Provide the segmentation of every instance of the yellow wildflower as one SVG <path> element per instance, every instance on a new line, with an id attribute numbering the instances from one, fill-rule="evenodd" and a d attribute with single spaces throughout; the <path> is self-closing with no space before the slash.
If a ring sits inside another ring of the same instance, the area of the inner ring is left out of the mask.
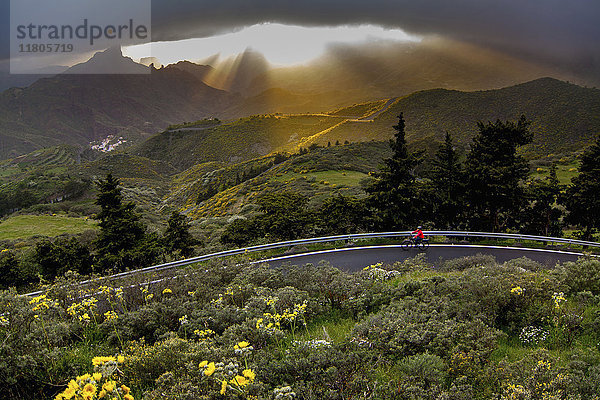
<path id="1" fill-rule="evenodd" d="M 233 385 L 234 384 L 239 387 L 243 387 L 248 385 L 250 382 L 246 377 L 238 375 L 237 375 L 230 381 Z"/>
<path id="2" fill-rule="evenodd" d="M 103 390 L 110 393 L 111 392 L 116 388 L 116 382 L 114 381 L 108 381 L 104 383 L 102 387 Z"/>
<path id="3" fill-rule="evenodd" d="M 251 381 L 249 382 L 253 382 L 255 378 L 256 374 L 250 369 L 245 369 L 242 373 L 244 377 L 248 378 Z"/>
<path id="4" fill-rule="evenodd" d="M 102 378 L 102 374 L 98 372 L 94 373 L 92 375 L 93 380 L 97 382 L 101 380 Z"/>
<path id="5" fill-rule="evenodd" d="M 117 360 L 113 357 L 111 356 L 105 357 L 107 356 L 97 356 L 99 357 L 94 357 L 92 360 L 93 365 L 95 366 L 99 366 L 105 363 L 110 362 L 114 362 Z"/>
<path id="6" fill-rule="evenodd" d="M 97 388 L 96 390 L 96 386 L 91 383 L 87 383 L 83 389 L 83 396 L 86 397 L 86 396 L 91 398 L 95 395 Z"/>
<path id="7" fill-rule="evenodd" d="M 524 293 L 525 289 L 521 288 L 520 286 L 516 286 L 511 289 L 511 293 L 515 294 L 516 295 L 522 295 Z"/>
<path id="8" fill-rule="evenodd" d="M 209 361 L 205 360 L 203 361 L 199 364 L 200 369 L 201 368 L 205 368 L 203 367 L 207 366 L 208 362 Z"/>
<path id="9" fill-rule="evenodd" d="M 172 292 L 172 290 L 168 288 L 167 288 L 163 290 L 162 292 L 163 296 L 165 294 L 171 294 Z"/>
<path id="10" fill-rule="evenodd" d="M 214 362 L 212 362 L 208 364 L 204 372 L 204 375 L 209 376 L 211 376 L 214 372 L 216 369 Z"/>
<path id="11" fill-rule="evenodd" d="M 88 373 L 85 374 L 80 376 L 79 375 L 76 379 L 79 381 L 85 381 L 91 378 L 91 375 Z"/>
<path id="12" fill-rule="evenodd" d="M 225 394 L 227 388 L 227 384 L 228 384 L 227 380 L 223 380 L 221 383 L 221 385 L 220 394 L 223 395 Z"/>
<path id="13" fill-rule="evenodd" d="M 249 346 L 249 343 L 245 341 L 241 341 L 236 345 L 234 347 L 236 350 L 245 348 Z"/>
<path id="14" fill-rule="evenodd" d="M 107 311 L 104 315 L 106 319 L 106 321 L 109 321 L 113 319 L 118 319 L 118 315 L 113 311 Z"/>
<path id="15" fill-rule="evenodd" d="M 121 355 L 120 355 L 118 356 L 117 357 L 117 362 L 122 364 L 123 362 L 124 364 L 125 358 L 125 357 Z"/>

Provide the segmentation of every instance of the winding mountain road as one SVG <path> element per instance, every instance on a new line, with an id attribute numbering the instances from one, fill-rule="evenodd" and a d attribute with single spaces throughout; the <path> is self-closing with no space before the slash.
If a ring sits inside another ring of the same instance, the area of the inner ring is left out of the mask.
<path id="1" fill-rule="evenodd" d="M 351 247 L 281 256 L 253 262 L 254 263 L 267 263 L 274 268 L 285 264 L 298 265 L 304 265 L 308 263 L 317 264 L 322 261 L 327 261 L 332 265 L 345 271 L 352 272 L 358 271 L 365 267 L 379 262 L 392 263 L 414 257 L 421 252 L 414 249 L 403 251 L 399 245 L 382 245 L 376 246 Z M 498 262 L 503 262 L 517 258 L 526 257 L 550 268 L 554 267 L 557 263 L 563 263 L 569 261 L 575 261 L 584 254 L 567 251 L 560 251 L 545 249 L 534 249 L 515 247 L 468 245 L 455 245 L 433 244 L 423 252 L 427 260 L 432 263 L 439 263 L 440 261 L 480 254 L 494 256 Z"/>

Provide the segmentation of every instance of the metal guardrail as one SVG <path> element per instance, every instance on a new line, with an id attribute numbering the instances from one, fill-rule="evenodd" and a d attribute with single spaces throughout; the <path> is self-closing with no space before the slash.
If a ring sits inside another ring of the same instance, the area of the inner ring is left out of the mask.
<path id="1" fill-rule="evenodd" d="M 339 235 L 293 240 L 260 245 L 208 254 L 182 260 L 160 264 L 136 270 L 128 271 L 100 278 L 95 279 L 94 282 L 102 280 L 111 280 L 147 272 L 155 272 L 185 266 L 212 259 L 244 254 L 286 247 L 318 243 L 323 243 L 344 240 L 350 240 L 391 237 L 398 237 L 410 235 L 412 231 L 399 231 L 395 232 L 365 233 Z M 507 239 L 535 241 L 594 247 L 600 248 L 600 243 L 594 242 L 571 239 L 529 235 L 481 232 L 457 231 L 423 231 L 428 236 L 461 237 L 478 237 L 500 239 Z M 37 296 L 45 292 L 43 291 L 30 292 L 25 296 Z M 80 282 L 84 284 L 92 283 L 92 280 Z"/>

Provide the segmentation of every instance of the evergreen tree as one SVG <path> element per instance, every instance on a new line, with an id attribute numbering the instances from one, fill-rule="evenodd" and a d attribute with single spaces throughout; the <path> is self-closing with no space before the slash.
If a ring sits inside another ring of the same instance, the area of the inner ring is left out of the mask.
<path id="1" fill-rule="evenodd" d="M 91 272 L 92 258 L 88 248 L 73 237 L 69 239 L 59 238 L 54 241 L 46 240 L 42 241 L 36 245 L 35 252 L 35 260 L 40 265 L 42 274 L 45 279 L 51 279 L 57 276 L 61 276 L 66 272 L 70 270 L 75 271 L 81 274 L 88 274 Z"/>
<path id="2" fill-rule="evenodd" d="M 20 266 L 18 261 L 13 252 L 6 249 L 0 252 L 0 289 L 7 289 L 12 286 L 16 286 L 19 282 L 19 274 Z"/>
<path id="3" fill-rule="evenodd" d="M 369 222 L 368 212 L 363 200 L 350 196 L 338 195 L 326 198 L 316 213 L 318 227 L 320 234 L 330 234 L 332 235 L 350 233 L 356 233 L 367 229 Z"/>
<path id="4" fill-rule="evenodd" d="M 384 165 L 376 172 L 372 174 L 373 178 L 365 189 L 369 196 L 367 200 L 368 205 L 373 208 L 376 228 L 387 230 L 411 226 L 421 219 L 420 213 L 421 209 L 418 199 L 419 192 L 413 170 L 421 163 L 420 153 L 410 153 L 406 145 L 405 134 L 405 124 L 402 113 L 398 117 L 398 124 L 393 127 L 396 133 L 389 143 L 393 153 L 392 157 L 384 160 Z"/>
<path id="5" fill-rule="evenodd" d="M 571 183 L 566 192 L 566 196 L 563 201 L 568 211 L 567 222 L 579 226 L 583 231 L 583 238 L 586 240 L 591 240 L 600 227 L 600 136 L 598 136 L 595 143 L 587 149 L 582 156 L 579 171 L 579 175 L 573 178 Z"/>
<path id="6" fill-rule="evenodd" d="M 313 215 L 306 208 L 308 201 L 306 197 L 300 194 L 292 192 L 279 192 L 277 193 L 270 193 L 262 197 L 258 202 L 260 211 L 264 213 L 256 217 L 255 223 L 257 224 L 258 230 L 264 232 L 271 237 L 284 240 L 290 240 L 299 238 L 307 234 L 313 222 Z"/>
<path id="7" fill-rule="evenodd" d="M 556 166 L 552 165 L 549 176 L 544 179 L 538 179 L 528 182 L 526 193 L 528 200 L 528 204 L 522 213 L 520 230 L 524 233 L 536 235 L 559 237 L 562 233 L 562 229 L 560 219 L 562 215 L 562 211 L 556 205 L 561 189 L 556 172 Z"/>
<path id="8" fill-rule="evenodd" d="M 446 133 L 445 140 L 440 146 L 432 162 L 433 168 L 430 176 L 432 189 L 430 199 L 431 199 L 432 219 L 438 227 L 446 229 L 455 229 L 459 227 L 462 219 L 464 207 L 464 180 L 465 176 L 463 167 L 459 159 L 459 155 L 454 148 L 452 137 L 449 133 Z"/>
<path id="9" fill-rule="evenodd" d="M 97 184 L 99 191 L 96 204 L 100 206 L 101 210 L 97 217 L 99 221 L 100 233 L 96 243 L 96 247 L 98 251 L 100 264 L 103 269 L 113 269 L 122 270 L 140 265 L 144 254 L 137 254 L 138 247 L 142 245 L 145 238 L 145 229 L 135 210 L 135 204 L 131 202 L 123 203 L 119 181 L 109 173 L 105 180 L 100 180 Z"/>
<path id="10" fill-rule="evenodd" d="M 239 247 L 248 243 L 262 236 L 264 233 L 255 218 L 247 219 L 239 218 L 230 223 L 225 229 L 220 238 L 221 243 L 228 245 L 231 244 Z"/>
<path id="11" fill-rule="evenodd" d="M 496 232 L 508 227 L 514 217 L 525 202 L 525 193 L 521 182 L 527 177 L 529 169 L 527 161 L 521 156 L 517 154 L 517 148 L 532 141 L 533 136 L 529 129 L 529 123 L 523 115 L 516 123 L 497 120 L 495 123 L 478 123 L 479 133 L 474 137 L 472 146 L 466 161 L 468 211 L 470 215 L 470 229 L 489 230 Z"/>
<path id="12" fill-rule="evenodd" d="M 173 211 L 168 221 L 168 226 L 164 236 L 166 247 L 170 252 L 178 251 L 185 257 L 191 256 L 193 252 L 193 247 L 196 243 L 196 241 L 189 232 L 189 227 L 186 216 L 176 211 Z"/>

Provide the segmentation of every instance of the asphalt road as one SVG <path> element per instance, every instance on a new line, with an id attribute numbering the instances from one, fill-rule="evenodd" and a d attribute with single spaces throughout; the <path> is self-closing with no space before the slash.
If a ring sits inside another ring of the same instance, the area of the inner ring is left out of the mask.
<path id="1" fill-rule="evenodd" d="M 266 262 L 275 267 L 285 264 L 298 265 L 304 265 L 308 263 L 317 264 L 323 260 L 327 261 L 332 265 L 346 271 L 353 272 L 378 262 L 389 263 L 406 260 L 415 256 L 421 252 L 413 248 L 406 251 L 402 250 L 399 245 L 385 245 L 381 246 L 351 247 L 314 252 L 282 256 L 255 262 Z M 553 267 L 558 263 L 563 263 L 569 261 L 576 261 L 582 254 L 571 252 L 562 252 L 551 250 L 493 246 L 461 245 L 449 245 L 435 244 L 424 251 L 427 260 L 434 264 L 446 260 L 479 254 L 493 255 L 499 263 L 518 258 L 525 257 L 538 262 L 548 267 Z"/>

